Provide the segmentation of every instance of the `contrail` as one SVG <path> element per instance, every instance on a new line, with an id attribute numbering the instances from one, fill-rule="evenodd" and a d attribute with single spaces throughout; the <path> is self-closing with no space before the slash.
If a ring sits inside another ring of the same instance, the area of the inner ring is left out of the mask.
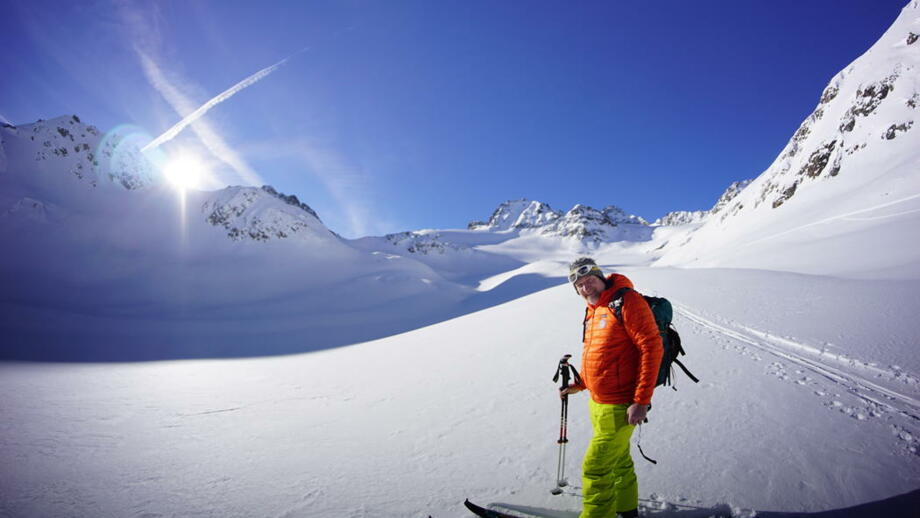
<path id="1" fill-rule="evenodd" d="M 186 127 L 204 115 L 205 113 L 218 104 L 228 99 L 240 91 L 264 78 L 286 63 L 291 57 L 308 49 L 303 49 L 292 55 L 287 57 L 278 62 L 255 73 L 244 79 L 210 100 L 190 114 L 185 117 L 165 132 L 142 148 L 142 151 L 155 148 L 164 143 L 172 139 Z"/>

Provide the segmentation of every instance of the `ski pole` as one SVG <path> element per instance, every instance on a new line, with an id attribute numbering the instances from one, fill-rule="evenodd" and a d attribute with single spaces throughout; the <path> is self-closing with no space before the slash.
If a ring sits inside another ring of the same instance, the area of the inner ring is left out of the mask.
<path id="1" fill-rule="evenodd" d="M 557 463 L 557 478 L 556 482 L 557 486 L 551 490 L 552 494 L 557 495 L 563 492 L 561 488 L 567 486 L 567 482 L 564 477 L 565 457 L 566 445 L 568 441 L 567 436 L 567 424 L 568 394 L 564 394 L 561 399 L 560 434 L 558 439 L 559 449 Z M 581 380 L 577 370 L 567 362 L 571 358 L 571 354 L 565 354 L 559 362 L 556 372 L 553 378 L 554 382 L 559 381 L 560 375 L 562 379 L 560 390 L 561 391 L 569 387 L 570 376 L 574 375 L 576 384 L 580 384 Z"/>

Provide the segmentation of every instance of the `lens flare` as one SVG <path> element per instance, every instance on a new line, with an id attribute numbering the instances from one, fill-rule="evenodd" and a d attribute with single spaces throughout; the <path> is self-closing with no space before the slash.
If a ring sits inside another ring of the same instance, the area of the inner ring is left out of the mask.
<path id="1" fill-rule="evenodd" d="M 120 124 L 103 135 L 90 158 L 93 164 L 97 178 L 101 180 L 107 180 L 113 184 L 119 184 L 127 189 L 138 189 L 152 184 L 155 180 L 155 170 L 163 152 L 144 153 L 140 149 L 152 140 L 150 135 L 141 128 L 130 124 Z M 87 131 L 94 134 L 98 134 L 98 130 L 90 126 Z"/>

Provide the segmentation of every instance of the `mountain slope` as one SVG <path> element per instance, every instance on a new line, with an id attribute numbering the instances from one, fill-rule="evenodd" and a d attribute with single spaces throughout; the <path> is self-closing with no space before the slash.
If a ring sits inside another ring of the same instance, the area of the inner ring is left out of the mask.
<path id="1" fill-rule="evenodd" d="M 920 133 L 914 129 L 920 95 L 920 47 L 913 35 L 920 32 L 920 4 L 912 2 L 874 46 L 833 78 L 822 94 L 814 112 L 804 121 L 772 165 L 692 235 L 688 243 L 670 243 L 659 265 L 768 267 L 803 272 L 876 277 L 920 277 L 920 247 L 905 244 L 903 230 L 920 222 Z M 796 258 L 783 251 L 791 245 L 802 245 Z"/>

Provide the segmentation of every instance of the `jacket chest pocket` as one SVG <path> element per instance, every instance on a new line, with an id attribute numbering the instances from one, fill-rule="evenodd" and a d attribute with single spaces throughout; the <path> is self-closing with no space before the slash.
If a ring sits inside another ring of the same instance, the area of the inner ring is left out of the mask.
<path id="1" fill-rule="evenodd" d="M 624 331 L 617 321 L 613 313 L 605 308 L 598 308 L 593 314 L 588 316 L 584 322 L 585 343 L 609 343 L 616 340 Z"/>

